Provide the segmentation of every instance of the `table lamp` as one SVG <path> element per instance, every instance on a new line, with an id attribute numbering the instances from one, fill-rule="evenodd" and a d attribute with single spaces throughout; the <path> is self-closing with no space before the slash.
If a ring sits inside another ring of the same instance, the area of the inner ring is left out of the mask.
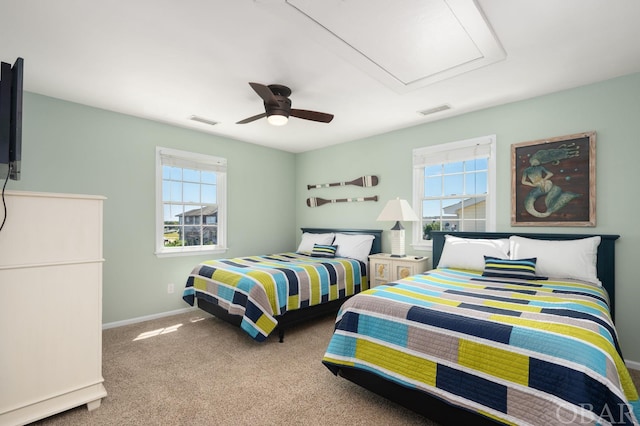
<path id="1" fill-rule="evenodd" d="M 391 257 L 405 257 L 405 231 L 401 221 L 419 221 L 419 219 L 407 201 L 402 199 L 397 198 L 388 202 L 378 217 L 376 221 L 397 221 L 391 231 Z"/>

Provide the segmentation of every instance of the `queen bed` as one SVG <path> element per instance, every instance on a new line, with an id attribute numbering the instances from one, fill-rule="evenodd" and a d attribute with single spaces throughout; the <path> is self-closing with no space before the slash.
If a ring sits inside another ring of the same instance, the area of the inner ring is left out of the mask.
<path id="1" fill-rule="evenodd" d="M 615 280 L 615 235 L 530 234 L 494 233 L 456 233 L 452 236 L 438 231 L 433 236 L 433 263 L 436 269 L 366 291 L 346 301 L 338 313 L 335 330 L 323 359 L 330 371 L 442 424 L 638 424 L 640 409 L 637 392 L 622 358 L 613 319 Z"/>
<path id="2" fill-rule="evenodd" d="M 285 330 L 297 323 L 330 313 L 335 313 L 343 302 L 351 296 L 369 288 L 367 270 L 367 255 L 381 252 L 381 230 L 338 229 L 322 228 L 302 228 L 302 237 L 296 252 L 213 260 L 206 261 L 194 267 L 187 280 L 183 294 L 183 300 L 223 320 L 240 327 L 256 341 L 264 341 L 276 328 L 282 343 Z"/>

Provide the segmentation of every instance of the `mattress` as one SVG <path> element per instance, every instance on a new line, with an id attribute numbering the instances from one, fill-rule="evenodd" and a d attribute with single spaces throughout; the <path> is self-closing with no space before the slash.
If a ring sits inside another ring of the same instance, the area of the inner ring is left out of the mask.
<path id="1" fill-rule="evenodd" d="M 572 280 L 549 280 L 488 279 L 479 272 L 450 269 L 437 269 L 363 292 L 345 303 L 338 314 L 335 330 L 322 361 L 336 375 L 342 366 L 366 371 L 411 389 L 416 389 L 456 406 L 507 424 L 638 424 L 640 409 L 637 392 L 622 358 L 614 325 L 609 312 L 607 292 L 600 287 Z"/>
<path id="2" fill-rule="evenodd" d="M 183 299 L 193 307 L 197 299 L 203 299 L 222 307 L 230 314 L 242 317 L 240 327 L 257 341 L 264 341 L 278 324 L 278 317 L 289 311 L 301 309 L 348 297 L 368 288 L 365 264 L 357 260 L 348 258 L 322 258 L 296 253 L 281 253 L 277 254 L 205 261 L 194 268 L 188 277 L 183 294 Z"/>

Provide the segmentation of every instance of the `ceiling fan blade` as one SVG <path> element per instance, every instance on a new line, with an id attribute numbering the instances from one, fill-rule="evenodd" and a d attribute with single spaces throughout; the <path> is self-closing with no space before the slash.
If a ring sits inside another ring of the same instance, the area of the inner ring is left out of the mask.
<path id="1" fill-rule="evenodd" d="M 266 117 L 266 113 L 262 113 L 257 115 L 256 115 L 237 122 L 236 124 L 244 124 L 249 123 L 258 119 Z"/>
<path id="2" fill-rule="evenodd" d="M 269 87 L 265 85 L 259 83 L 249 82 L 250 85 L 254 90 L 263 100 L 267 104 L 275 106 L 279 105 L 277 100 Z"/>
<path id="3" fill-rule="evenodd" d="M 320 122 L 327 123 L 331 122 L 335 115 L 314 111 L 305 110 L 297 109 L 291 109 L 290 114 L 291 116 L 303 119 L 315 121 Z"/>

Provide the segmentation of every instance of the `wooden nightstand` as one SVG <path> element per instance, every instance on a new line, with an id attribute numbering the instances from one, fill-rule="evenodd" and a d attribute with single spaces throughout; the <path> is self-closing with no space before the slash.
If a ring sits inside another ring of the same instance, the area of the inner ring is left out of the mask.
<path id="1" fill-rule="evenodd" d="M 423 257 L 410 256 L 400 257 L 393 257 L 387 253 L 379 253 L 369 256 L 369 265 L 370 287 L 374 287 L 385 283 L 399 280 L 411 275 L 419 274 L 429 269 L 429 257 Z"/>

